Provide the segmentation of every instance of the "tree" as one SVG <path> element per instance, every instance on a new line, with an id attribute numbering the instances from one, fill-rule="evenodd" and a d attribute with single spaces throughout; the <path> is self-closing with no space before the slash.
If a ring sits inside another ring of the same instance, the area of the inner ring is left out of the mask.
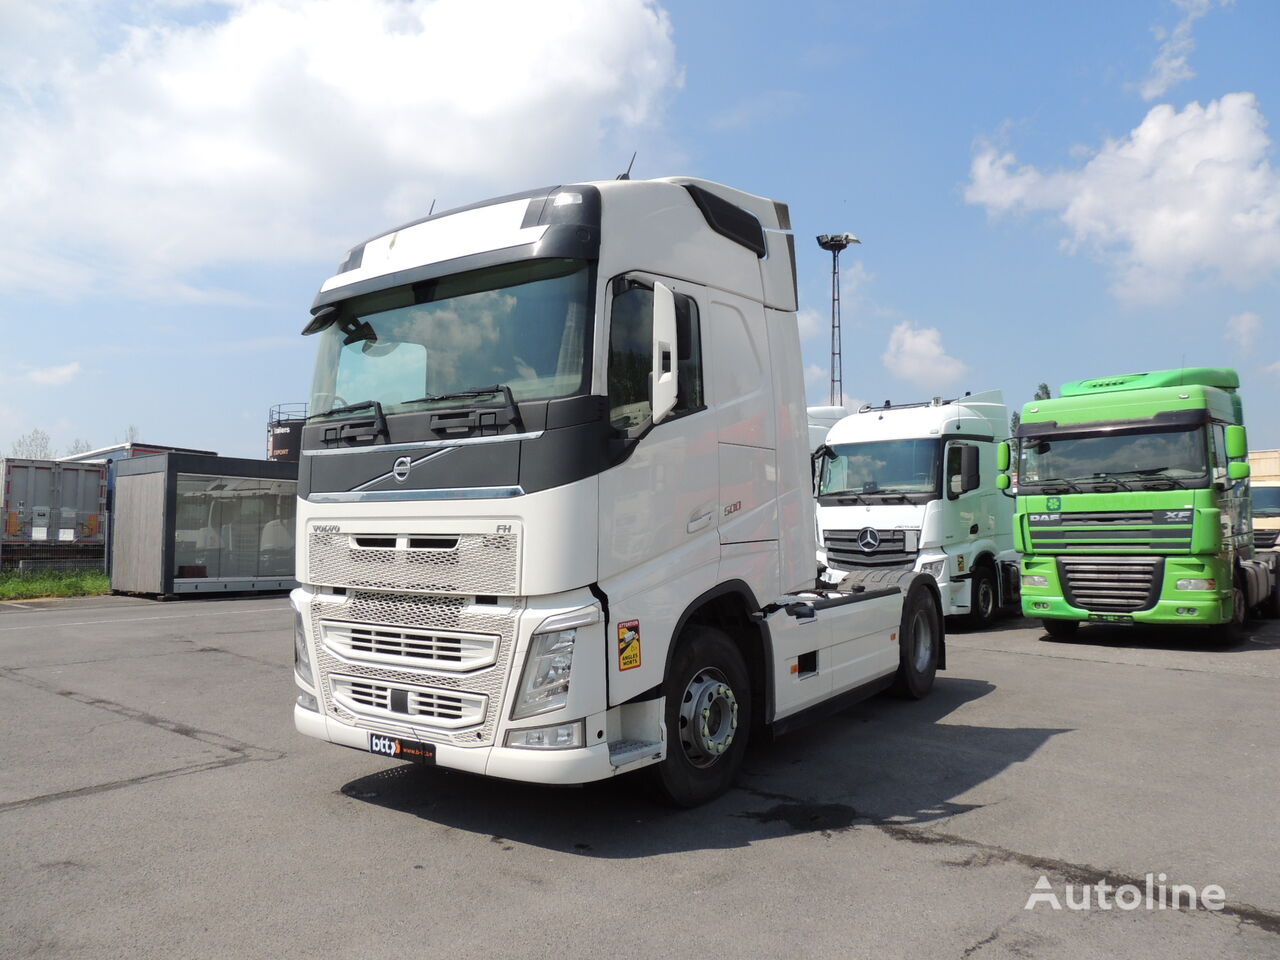
<path id="1" fill-rule="evenodd" d="M 1052 393 L 1050 387 L 1042 381 L 1038 386 L 1033 398 L 1035 400 L 1046 400 L 1052 398 Z"/>
<path id="2" fill-rule="evenodd" d="M 55 454 L 50 442 L 50 437 L 45 431 L 35 428 L 27 434 L 19 437 L 14 441 L 11 447 L 10 455 L 14 457 L 36 459 L 52 459 Z"/>
<path id="3" fill-rule="evenodd" d="M 125 438 L 125 442 L 130 443 L 134 443 L 138 441 L 139 432 L 136 425 L 130 424 L 127 428 Z"/>
<path id="4" fill-rule="evenodd" d="M 81 438 L 77 438 L 72 441 L 66 452 L 65 456 L 72 456 L 90 451 L 92 447 L 89 442 Z"/>

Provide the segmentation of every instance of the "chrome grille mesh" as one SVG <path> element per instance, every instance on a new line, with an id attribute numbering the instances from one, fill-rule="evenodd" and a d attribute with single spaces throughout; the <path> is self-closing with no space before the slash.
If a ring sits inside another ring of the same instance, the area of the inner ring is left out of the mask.
<path id="1" fill-rule="evenodd" d="M 491 665 L 496 658 L 499 645 L 499 636 L 378 627 L 324 622 L 322 642 L 333 652 L 343 659 L 376 664 L 409 665 L 426 669 L 454 672 L 465 672 Z"/>
<path id="2" fill-rule="evenodd" d="M 398 665 L 351 662 L 338 656 L 324 643 L 313 644 L 319 673 L 319 689 L 325 710 L 338 720 L 370 730 L 404 736 L 410 726 L 416 739 L 470 746 L 492 745 L 511 658 L 520 608 L 516 605 L 480 605 L 465 597 L 400 595 L 355 591 L 340 600 L 310 603 L 311 637 L 323 637 L 327 624 L 331 630 L 366 624 L 380 628 L 408 627 L 427 635 L 437 629 L 495 637 L 498 645 L 492 666 L 466 673 L 440 673 L 406 657 Z M 426 716 L 400 718 L 367 705 L 358 713 L 334 698 L 334 682 L 367 681 L 382 687 L 401 687 L 420 693 L 486 698 L 490 705 L 474 723 L 452 730 Z"/>
<path id="3" fill-rule="evenodd" d="M 1058 557 L 1059 572 L 1067 603 L 1094 612 L 1125 613 L 1151 609 L 1158 600 L 1163 577 L 1164 557 L 1089 556 L 1085 557 Z"/>
<path id="4" fill-rule="evenodd" d="M 488 698 L 479 695 L 380 683 L 374 681 L 334 675 L 329 682 L 337 702 L 363 714 L 383 715 L 384 719 L 394 723 L 426 720 L 434 725 L 452 728 L 472 725 L 483 721 Z"/>
<path id="5" fill-rule="evenodd" d="M 308 582 L 323 586 L 431 593 L 512 596 L 519 594 L 520 534 L 516 532 L 497 534 L 459 534 L 441 538 L 335 534 L 312 530 L 308 536 L 309 564 Z"/>

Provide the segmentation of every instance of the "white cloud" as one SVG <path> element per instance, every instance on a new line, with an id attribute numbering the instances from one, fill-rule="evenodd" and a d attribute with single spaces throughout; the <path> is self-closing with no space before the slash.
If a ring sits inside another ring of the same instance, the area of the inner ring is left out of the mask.
<path id="1" fill-rule="evenodd" d="M 805 366 L 804 370 L 805 382 L 807 387 L 812 388 L 821 384 L 830 384 L 829 369 L 818 364 L 812 363 Z"/>
<path id="2" fill-rule="evenodd" d="M 801 341 L 813 339 L 824 334 L 829 340 L 830 332 L 830 322 L 829 315 L 822 315 L 818 311 L 808 308 L 797 311 L 797 323 Z"/>
<path id="3" fill-rule="evenodd" d="M 1188 63 L 1188 57 L 1194 51 L 1195 43 L 1192 33 L 1192 24 L 1210 11 L 1214 0 L 1173 0 L 1174 4 L 1183 11 L 1182 19 L 1167 33 L 1162 29 L 1156 29 L 1157 38 L 1164 40 L 1147 78 L 1139 87 L 1139 92 L 1145 100 L 1150 101 L 1162 96 L 1175 84 L 1194 77 L 1195 73 Z M 1220 0 L 1222 6 L 1228 5 L 1233 0 Z"/>
<path id="4" fill-rule="evenodd" d="M 1226 325 L 1225 338 L 1236 342 L 1247 351 L 1252 348 L 1262 327 L 1262 321 L 1260 316 L 1251 312 L 1243 312 L 1229 318 Z"/>
<path id="5" fill-rule="evenodd" d="M 76 292 L 101 283 L 177 297 L 200 296 L 199 270 L 220 264 L 334 258 L 364 235 L 425 212 L 434 197 L 440 209 L 504 190 L 567 178 L 611 176 L 623 167 L 639 137 L 655 136 L 668 97 L 682 81 L 668 17 L 654 0 L 488 0 L 235 0 L 188 8 L 159 0 L 120 7 L 57 0 L 16 7 L 15 27 L 0 42 L 0 138 L 0 202 L 6 225 L 0 240 L 0 288 Z"/>
<path id="6" fill-rule="evenodd" d="M 1266 122 L 1252 93 L 1232 93 L 1204 106 L 1193 102 L 1179 112 L 1169 105 L 1157 105 L 1126 138 L 1108 141 L 1079 169 L 1044 172 L 1033 166 L 1017 166 L 1016 156 L 982 143 L 974 158 L 965 196 L 969 203 L 983 206 L 992 214 L 1047 211 L 1057 216 L 1069 232 L 1068 250 L 1087 248 L 1111 264 L 1116 273 L 1115 291 L 1123 297 L 1153 301 L 1173 295 L 1192 276 L 1205 275 L 1244 286 L 1261 281 L 1280 271 L 1280 174 L 1269 164 Z"/>
<path id="7" fill-rule="evenodd" d="M 41 386 L 61 386 L 67 384 L 78 376 L 82 369 L 81 365 L 77 360 L 66 364 L 44 367 L 31 368 L 6 375 L 0 373 L 0 382 L 23 383 Z"/>
<path id="8" fill-rule="evenodd" d="M 967 365 L 946 353 L 941 340 L 941 332 L 936 328 L 919 328 L 905 321 L 896 325 L 891 332 L 887 348 L 882 356 L 882 362 L 890 373 L 928 391 L 939 391 L 954 384 L 969 372 Z"/>

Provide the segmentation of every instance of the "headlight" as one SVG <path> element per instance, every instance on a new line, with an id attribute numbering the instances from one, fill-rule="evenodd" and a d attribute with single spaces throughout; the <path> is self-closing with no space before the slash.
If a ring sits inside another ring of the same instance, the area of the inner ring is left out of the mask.
<path id="1" fill-rule="evenodd" d="M 300 611 L 294 610 L 295 670 L 299 677 L 309 685 L 315 687 L 315 682 L 308 651 L 302 615 Z"/>
<path id="2" fill-rule="evenodd" d="M 520 691 L 511 713 L 513 721 L 563 708 L 567 702 L 577 628 L 600 622 L 601 612 L 598 604 L 550 617 L 543 621 L 532 635 L 521 677 Z"/>
<path id="3" fill-rule="evenodd" d="M 300 691 L 297 697 L 297 704 L 305 709 L 315 712 L 319 712 L 319 707 L 317 699 L 314 695 L 305 691 Z"/>
<path id="4" fill-rule="evenodd" d="M 535 749 L 567 749 L 581 747 L 585 738 L 584 721 L 580 720 L 571 723 L 545 727 L 529 728 L 509 731 L 506 735 L 505 746 Z"/>
<path id="5" fill-rule="evenodd" d="M 1181 590 L 1212 591 L 1217 589 L 1216 579 L 1179 579 L 1176 583 L 1176 589 Z"/>
<path id="6" fill-rule="evenodd" d="M 1023 574 L 1021 579 L 1022 585 L 1032 587 L 1046 587 L 1049 585 L 1047 577 L 1039 575 L 1027 575 Z"/>
<path id="7" fill-rule="evenodd" d="M 921 563 L 920 567 L 920 571 L 932 575 L 935 579 L 940 580 L 946 575 L 946 558 Z"/>

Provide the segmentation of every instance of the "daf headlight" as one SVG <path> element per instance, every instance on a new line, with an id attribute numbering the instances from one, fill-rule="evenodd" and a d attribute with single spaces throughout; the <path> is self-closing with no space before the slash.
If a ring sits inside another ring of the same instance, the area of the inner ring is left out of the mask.
<path id="1" fill-rule="evenodd" d="M 1022 585 L 1030 587 L 1047 587 L 1049 584 L 1047 577 L 1040 575 L 1028 575 L 1024 574 L 1021 579 Z"/>
<path id="2" fill-rule="evenodd" d="M 560 709 L 567 703 L 574 650 L 578 629 L 600 621 L 601 613 L 599 605 L 594 605 L 547 618 L 535 631 L 531 638 L 522 673 L 518 696 L 512 710 L 511 719 L 516 720 Z"/>
<path id="3" fill-rule="evenodd" d="M 1213 591 L 1217 589 L 1217 584 L 1215 579 L 1180 579 L 1176 581 L 1176 590 Z"/>
<path id="4" fill-rule="evenodd" d="M 942 580 L 946 573 L 946 566 L 947 560 L 944 558 L 936 560 L 925 562 L 920 565 L 920 572 L 931 574 L 937 580 Z"/>
<path id="5" fill-rule="evenodd" d="M 299 677 L 309 685 L 315 687 L 315 681 L 308 650 L 301 611 L 294 609 L 295 671 Z"/>

